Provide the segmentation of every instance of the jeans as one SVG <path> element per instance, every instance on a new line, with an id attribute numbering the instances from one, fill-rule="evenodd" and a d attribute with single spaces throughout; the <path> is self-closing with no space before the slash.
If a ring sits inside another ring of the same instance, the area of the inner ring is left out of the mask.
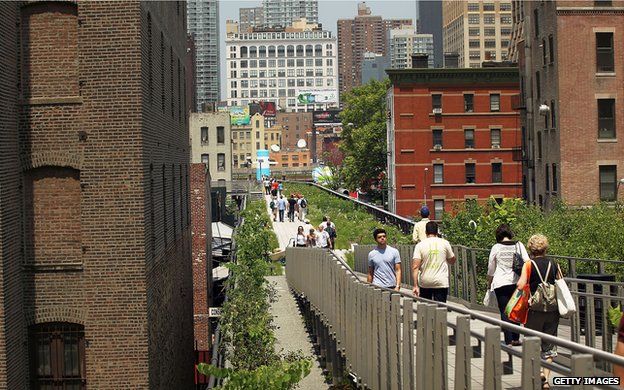
<path id="1" fill-rule="evenodd" d="M 498 306 L 502 321 L 510 323 L 515 324 L 514 322 L 510 321 L 505 313 L 505 309 L 510 299 L 514 293 L 516 289 L 516 285 L 514 284 L 499 287 L 494 290 L 496 297 Z M 504 336 L 505 344 L 510 344 L 514 341 L 519 341 L 519 334 L 507 330 L 503 330 Z"/>
<path id="2" fill-rule="evenodd" d="M 284 216 L 285 210 L 281 209 L 279 211 L 279 220 L 280 222 L 284 222 Z"/>
<path id="3" fill-rule="evenodd" d="M 294 222 L 294 215 L 295 211 L 294 208 L 290 208 L 292 209 L 289 209 L 288 213 L 288 217 L 290 221 L 290 222 Z"/>
<path id="4" fill-rule="evenodd" d="M 448 288 L 422 288 L 421 286 L 419 296 L 426 299 L 433 300 L 439 302 L 446 302 L 448 293 Z"/>

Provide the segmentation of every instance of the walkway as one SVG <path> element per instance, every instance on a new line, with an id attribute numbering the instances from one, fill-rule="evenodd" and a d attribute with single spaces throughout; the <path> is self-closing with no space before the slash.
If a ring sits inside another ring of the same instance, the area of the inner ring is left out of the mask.
<path id="1" fill-rule="evenodd" d="M 325 377 L 316 357 L 312 343 L 305 328 L 304 321 L 293 296 L 287 284 L 286 277 L 282 276 L 270 276 L 266 279 L 274 285 L 277 293 L 276 300 L 271 306 L 271 310 L 276 328 L 274 333 L 277 339 L 276 348 L 282 352 L 301 351 L 306 355 L 313 358 L 313 365 L 310 374 L 299 383 L 299 388 L 305 390 L 328 389 L 329 385 L 325 383 Z M 296 235 L 297 227 L 302 225 L 309 231 L 311 225 L 298 222 L 274 222 L 273 227 L 279 241 L 280 249 L 288 246 L 289 240 Z M 265 196 L 267 207 L 269 213 L 268 205 L 271 197 Z"/>

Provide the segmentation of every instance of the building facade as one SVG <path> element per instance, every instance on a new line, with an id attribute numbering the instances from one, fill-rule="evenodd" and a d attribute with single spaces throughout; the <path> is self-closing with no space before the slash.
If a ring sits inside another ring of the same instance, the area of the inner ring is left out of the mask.
<path id="1" fill-rule="evenodd" d="M 248 33 L 252 32 L 254 28 L 261 27 L 265 25 L 263 7 L 253 7 L 249 8 L 239 8 L 239 31 L 241 32 Z"/>
<path id="2" fill-rule="evenodd" d="M 269 157 L 270 161 L 276 162 L 275 169 L 284 168 L 302 168 L 310 166 L 310 153 L 308 149 L 303 149 L 301 150 L 284 151 L 276 152 L 270 152 Z"/>
<path id="3" fill-rule="evenodd" d="M 244 106 L 253 101 L 262 101 L 273 102 L 282 109 L 301 112 L 327 108 L 338 104 L 338 89 L 336 40 L 329 31 L 314 30 L 310 31 L 288 32 L 280 31 L 231 34 L 226 38 L 227 68 L 227 105 L 240 105 Z"/>
<path id="4" fill-rule="evenodd" d="M 195 43 L 196 53 L 196 64 L 195 68 L 196 74 L 196 86 L 197 106 L 193 108 L 200 113 L 205 105 L 210 105 L 220 100 L 220 84 L 219 17 L 218 0 L 190 0 L 186 2 L 188 17 L 188 33 L 192 35 Z"/>
<path id="5" fill-rule="evenodd" d="M 271 150 L 271 145 L 277 145 L 281 149 L 282 145 L 281 144 L 281 140 L 284 130 L 282 126 L 276 125 L 265 129 L 264 138 L 265 138 L 264 145 L 264 149 Z"/>
<path id="6" fill-rule="evenodd" d="M 0 387 L 11 389 L 40 388 L 44 387 L 109 389 L 130 388 L 191 388 L 193 384 L 193 324 L 189 181 L 188 117 L 184 90 L 186 45 L 185 8 L 177 2 L 84 2 L 0 3 L 0 30 L 2 34 L 0 66 L 0 123 L 3 139 L 0 163 L 2 238 L 0 308 L 3 320 L 0 329 Z"/>
<path id="7" fill-rule="evenodd" d="M 388 121 L 388 167 L 389 209 L 402 216 L 414 216 L 424 203 L 433 211 L 433 218 L 440 219 L 443 212 L 452 210 L 454 205 L 469 199 L 485 201 L 492 197 L 499 201 L 505 198 L 516 198 L 522 196 L 521 137 L 519 111 L 512 109 L 512 100 L 518 96 L 518 68 L 485 68 L 481 69 L 416 69 L 388 71 L 392 85 L 388 98 L 390 113 Z"/>
<path id="8" fill-rule="evenodd" d="M 443 66 L 443 52 L 442 9 L 442 2 L 440 1 L 418 0 L 418 9 L 417 32 L 420 34 L 430 34 L 433 36 L 434 54 L 434 65 L 437 69 Z"/>
<path id="9" fill-rule="evenodd" d="M 286 27 L 292 24 L 296 19 L 305 18 L 309 22 L 314 23 L 318 23 L 318 0 L 263 0 L 262 8 L 263 8 L 264 23 L 266 27 Z"/>
<path id="10" fill-rule="evenodd" d="M 244 168 L 246 163 L 250 160 L 254 163 L 257 159 L 257 151 L 264 148 L 265 130 L 265 124 L 264 117 L 259 114 L 255 114 L 250 119 L 249 125 L 231 125 L 232 139 L 232 166 L 235 168 Z"/>
<path id="11" fill-rule="evenodd" d="M 358 15 L 352 19 L 338 19 L 337 24 L 338 52 L 338 80 L 341 95 L 360 85 L 362 78 L 362 64 L 365 52 L 387 55 L 387 34 L 390 29 L 399 28 L 404 25 L 412 26 L 412 19 L 383 19 L 379 16 L 371 15 L 371 9 L 364 3 L 358 3 Z"/>
<path id="12" fill-rule="evenodd" d="M 549 210 L 558 199 L 573 206 L 591 205 L 601 201 L 615 201 L 622 186 L 618 184 L 624 176 L 624 143 L 618 135 L 624 128 L 624 105 L 621 98 L 624 94 L 624 13 L 620 7 L 624 2 L 558 1 L 524 3 L 524 40 L 518 44 L 523 98 L 523 115 L 525 155 L 525 194 L 529 200 Z"/>
<path id="13" fill-rule="evenodd" d="M 388 54 L 391 69 L 405 69 L 413 67 L 412 60 L 412 54 L 426 54 L 428 61 L 428 68 L 434 68 L 434 46 L 432 34 L 416 34 L 414 27 L 404 26 L 398 29 L 392 29 L 388 31 Z"/>
<path id="14" fill-rule="evenodd" d="M 211 113 L 191 113 L 189 129 L 191 149 L 191 163 L 203 163 L 207 164 L 212 182 L 211 187 L 225 187 L 227 183 L 232 181 L 232 143 L 230 119 L 229 113 L 219 112 Z"/>
<path id="15" fill-rule="evenodd" d="M 283 129 L 281 140 L 281 145 L 282 149 L 294 150 L 297 146 L 297 142 L 301 139 L 306 139 L 306 132 L 311 132 L 313 128 L 312 116 L 312 112 L 278 112 L 276 116 L 276 125 Z"/>
<path id="16" fill-rule="evenodd" d="M 385 72 L 386 69 L 390 68 L 390 63 L 387 57 L 380 54 L 366 52 L 363 56 L 361 76 L 361 84 L 366 84 L 371 80 L 375 80 L 380 81 L 386 78 L 387 76 Z"/>
<path id="17" fill-rule="evenodd" d="M 483 61 L 501 61 L 507 59 L 509 43 L 512 33 L 512 0 L 499 0 L 488 2 L 481 1 L 444 0 L 443 5 L 443 46 L 444 52 L 459 53 L 459 67 L 480 68 Z"/>

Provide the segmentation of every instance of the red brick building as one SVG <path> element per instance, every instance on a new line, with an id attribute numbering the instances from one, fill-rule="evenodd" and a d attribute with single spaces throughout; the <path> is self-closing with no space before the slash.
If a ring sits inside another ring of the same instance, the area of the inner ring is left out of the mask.
<path id="1" fill-rule="evenodd" d="M 193 339 L 191 251 L 188 166 L 189 162 L 187 102 L 185 98 L 186 10 L 180 2 L 6 2 L 0 3 L 0 135 L 0 244 L 0 282 L 0 389 L 48 388 L 113 389 L 127 388 L 187 389 L 193 386 Z"/>
<path id="2" fill-rule="evenodd" d="M 390 210 L 404 216 L 414 216 L 425 202 L 432 211 L 433 217 L 439 219 L 443 211 L 451 211 L 455 204 L 472 198 L 483 202 L 489 198 L 522 197 L 521 148 L 521 133 L 519 127 L 519 114 L 512 106 L 518 95 L 518 68 L 482 68 L 478 69 L 422 69 L 388 70 L 392 85 L 388 95 L 388 158 L 389 204 Z"/>

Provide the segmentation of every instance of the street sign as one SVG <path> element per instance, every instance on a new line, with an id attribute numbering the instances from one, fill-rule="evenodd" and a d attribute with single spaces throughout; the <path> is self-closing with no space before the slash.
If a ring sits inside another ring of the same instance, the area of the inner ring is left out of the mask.
<path id="1" fill-rule="evenodd" d="M 214 318 L 221 317 L 221 307 L 210 307 L 209 310 L 209 316 L 210 318 Z"/>

